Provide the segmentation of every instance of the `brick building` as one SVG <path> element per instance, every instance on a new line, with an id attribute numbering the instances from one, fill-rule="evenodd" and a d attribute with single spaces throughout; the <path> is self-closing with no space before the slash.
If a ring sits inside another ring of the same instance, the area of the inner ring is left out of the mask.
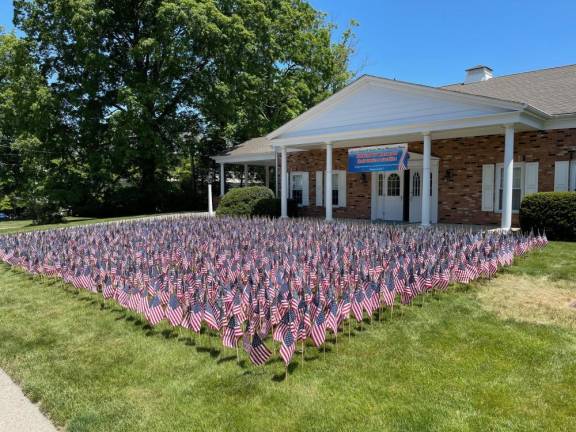
<path id="1" fill-rule="evenodd" d="M 439 222 L 481 224 L 500 224 L 504 229 L 515 225 L 521 200 L 525 195 L 539 191 L 576 190 L 576 65 L 572 65 L 493 78 L 491 68 L 479 66 L 468 70 L 464 83 L 437 88 L 364 75 L 342 90 L 266 136 L 247 141 L 229 152 L 213 159 L 220 164 L 221 194 L 225 192 L 225 164 L 243 164 L 247 173 L 250 165 L 265 165 L 267 182 L 272 168 L 279 181 L 281 198 L 284 205 L 287 198 L 297 199 L 304 215 L 324 217 L 328 220 L 341 217 L 429 224 Z M 351 172 L 350 153 L 393 147 L 401 143 L 410 155 L 406 166 L 381 170 L 367 166 L 366 172 Z"/>

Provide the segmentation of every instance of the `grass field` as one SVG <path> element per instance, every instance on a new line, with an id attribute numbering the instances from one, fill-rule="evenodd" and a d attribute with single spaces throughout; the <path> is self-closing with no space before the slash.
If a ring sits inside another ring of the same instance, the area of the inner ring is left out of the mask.
<path id="1" fill-rule="evenodd" d="M 573 430 L 576 418 L 576 309 L 569 306 L 576 298 L 576 244 L 557 242 L 520 260 L 493 280 L 453 287 L 449 292 L 429 295 L 424 302 L 383 315 L 382 321 L 353 328 L 351 339 L 341 335 L 337 344 L 331 343 L 326 353 L 307 346 L 303 363 L 298 352 L 285 381 L 283 364 L 277 358 L 263 368 L 252 366 L 244 354 L 239 365 L 234 350 L 223 349 L 217 339 L 172 331 L 167 325 L 151 329 L 140 317 L 110 303 L 101 304 L 98 296 L 78 291 L 53 280 L 42 280 L 0 264 L 0 365 L 56 424 L 72 431 L 250 431 L 254 430 L 285 431 L 482 431 Z"/>

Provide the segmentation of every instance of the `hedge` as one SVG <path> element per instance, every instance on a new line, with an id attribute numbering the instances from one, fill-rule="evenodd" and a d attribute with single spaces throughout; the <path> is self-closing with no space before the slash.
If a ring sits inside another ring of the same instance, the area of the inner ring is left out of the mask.
<path id="1" fill-rule="evenodd" d="M 253 215 L 258 216 L 266 216 L 274 218 L 276 217 L 280 217 L 281 213 L 281 200 L 276 198 L 267 198 L 259 201 L 256 205 L 254 209 Z M 296 201 L 289 199 L 288 202 L 288 209 L 287 207 L 289 217 L 294 217 L 298 216 L 298 205 Z"/>
<path id="2" fill-rule="evenodd" d="M 234 188 L 225 194 L 220 201 L 216 213 L 218 215 L 245 216 L 252 216 L 254 213 L 254 209 L 259 201 L 274 198 L 274 194 L 271 189 L 261 186 L 252 186 L 250 187 Z"/>
<path id="3" fill-rule="evenodd" d="M 520 210 L 520 224 L 523 231 L 545 232 L 548 238 L 553 240 L 576 241 L 576 192 L 542 192 L 540 193 L 530 194 L 523 199 Z"/>

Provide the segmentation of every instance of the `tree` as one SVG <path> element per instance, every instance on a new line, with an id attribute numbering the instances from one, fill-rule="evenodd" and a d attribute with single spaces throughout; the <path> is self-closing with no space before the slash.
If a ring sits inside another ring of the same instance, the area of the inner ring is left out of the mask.
<path id="1" fill-rule="evenodd" d="M 333 26 L 306 2 L 300 0 L 104 0 L 14 0 L 15 24 L 24 33 L 23 42 L 29 47 L 40 77 L 48 86 L 57 127 L 59 142 L 75 160 L 74 170 L 67 166 L 55 188 L 72 181 L 74 192 L 65 199 L 77 208 L 83 202 L 107 203 L 119 188 L 132 187 L 133 195 L 142 206 L 139 211 L 161 210 L 164 195 L 172 186 L 175 172 L 188 160 L 194 170 L 192 184 L 196 185 L 205 176 L 210 156 L 229 145 L 269 131 L 295 116 L 344 85 L 350 77 L 347 67 L 352 33 L 347 30 L 339 42 L 332 43 Z M 201 138 L 192 143 L 182 137 L 190 133 Z"/>

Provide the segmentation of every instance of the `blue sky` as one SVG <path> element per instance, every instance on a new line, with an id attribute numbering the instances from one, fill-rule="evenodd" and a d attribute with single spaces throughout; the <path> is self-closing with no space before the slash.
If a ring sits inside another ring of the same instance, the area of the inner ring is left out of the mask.
<path id="1" fill-rule="evenodd" d="M 357 52 L 352 61 L 353 71 L 424 84 L 437 85 L 462 82 L 465 68 L 479 64 L 484 64 L 492 67 L 496 76 L 543 68 L 576 63 L 576 0 L 485 0 L 481 1 L 443 0 L 310 0 L 312 5 L 328 14 L 329 19 L 344 29 L 351 18 L 358 21 L 356 46 Z M 12 4 L 10 0 L 0 0 L 0 24 L 8 30 L 12 28 Z"/>

